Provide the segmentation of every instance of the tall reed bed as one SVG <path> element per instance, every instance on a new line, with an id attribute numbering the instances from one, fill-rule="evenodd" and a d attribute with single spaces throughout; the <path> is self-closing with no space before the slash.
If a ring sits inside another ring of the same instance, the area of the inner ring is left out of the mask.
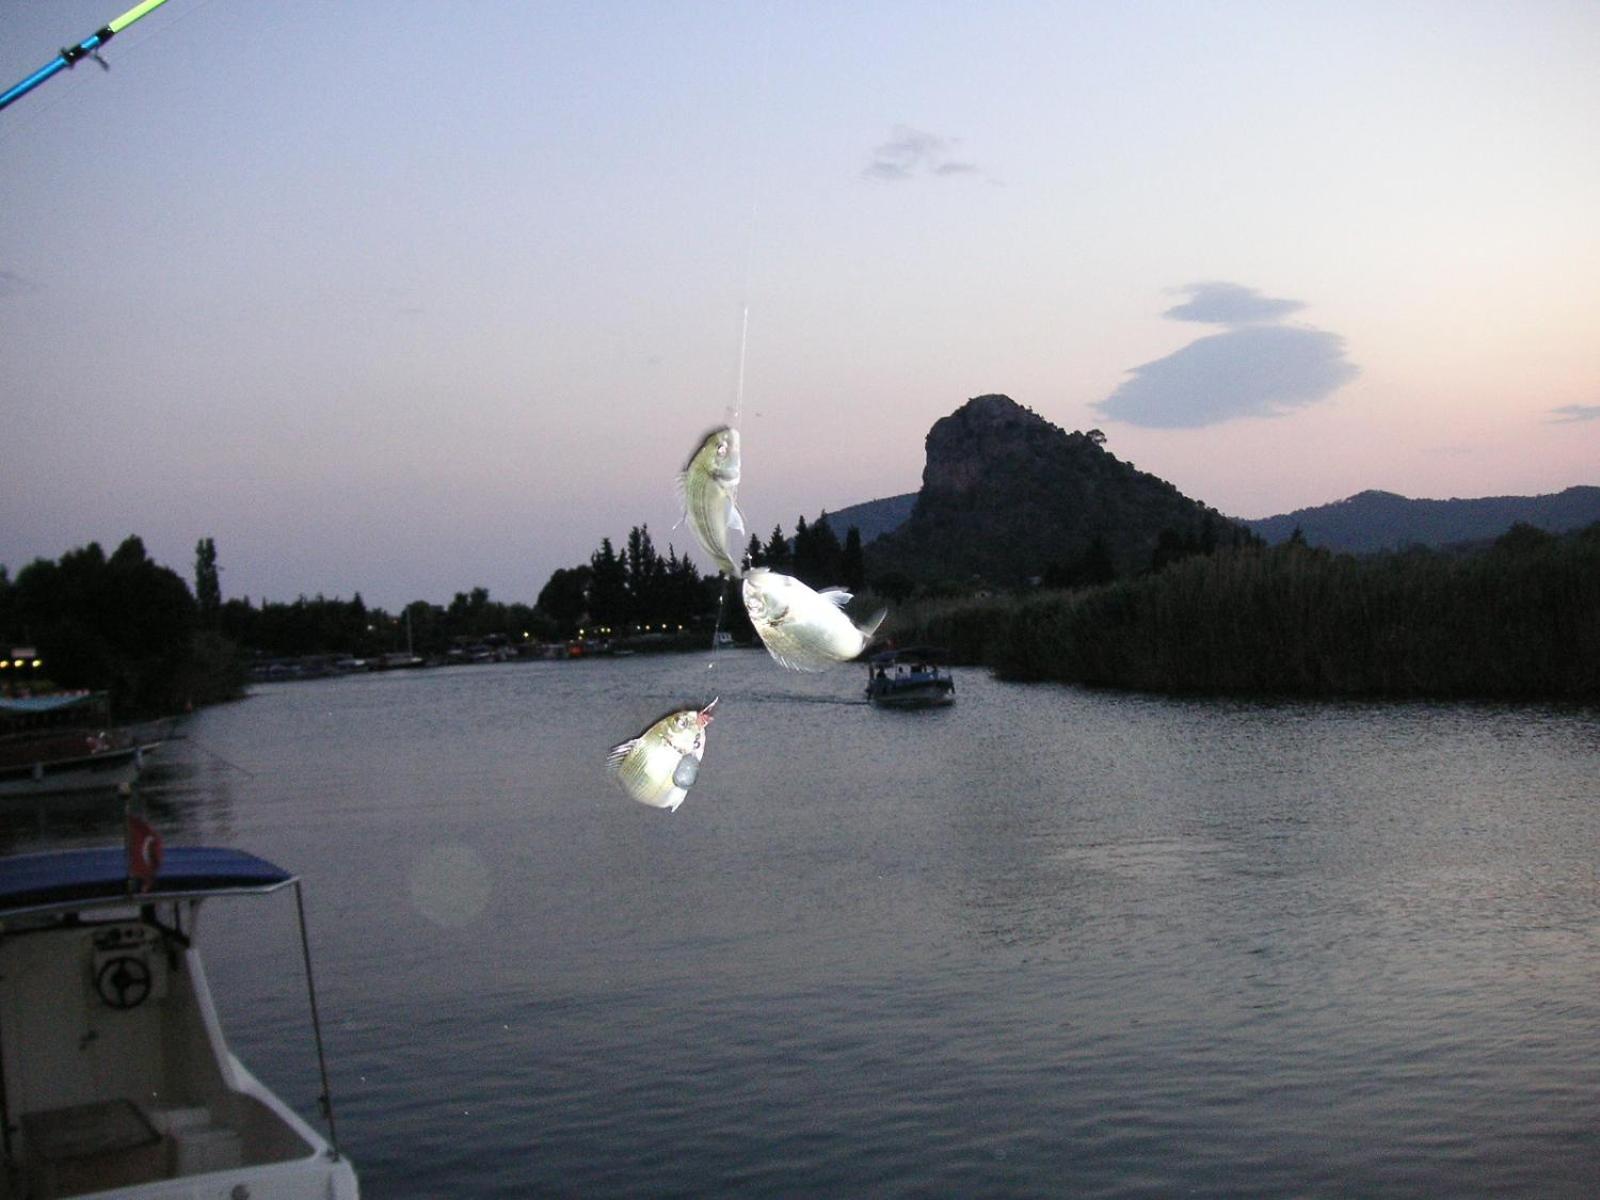
<path id="1" fill-rule="evenodd" d="M 1423 551 L 1359 558 L 1290 545 L 1228 549 L 1175 563 L 1159 573 L 1096 588 L 923 601 L 896 613 L 890 633 L 903 644 L 926 641 L 947 647 L 958 662 L 990 664 L 1005 678 L 1052 680 L 1165 692 L 1287 693 L 1308 695 L 1600 699 L 1600 525 L 1557 539 L 1531 530 L 1515 530 L 1489 551 L 1465 557 Z"/>

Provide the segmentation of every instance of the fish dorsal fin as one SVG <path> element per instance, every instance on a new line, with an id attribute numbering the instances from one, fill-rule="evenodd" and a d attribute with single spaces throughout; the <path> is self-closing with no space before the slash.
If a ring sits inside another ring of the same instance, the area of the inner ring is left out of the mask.
<path id="1" fill-rule="evenodd" d="M 639 745 L 640 739 L 636 738 L 621 743 L 611 748 L 606 757 L 607 766 L 614 770 L 618 768 L 622 762 L 633 749 Z"/>
<path id="2" fill-rule="evenodd" d="M 853 593 L 838 587 L 832 587 L 817 593 L 822 597 L 841 609 L 848 605 L 853 598 Z"/>

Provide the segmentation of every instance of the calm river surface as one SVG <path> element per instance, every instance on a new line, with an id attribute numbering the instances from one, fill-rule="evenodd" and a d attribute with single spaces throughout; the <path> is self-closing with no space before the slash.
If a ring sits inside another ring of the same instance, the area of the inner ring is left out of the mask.
<path id="1" fill-rule="evenodd" d="M 247 701 L 199 713 L 159 756 L 145 795 L 168 841 L 237 844 L 301 873 L 304 880 L 341 1137 L 371 1198 L 581 1196 L 1130 1196 L 1593 1197 L 1600 1194 L 1600 713 L 1576 709 L 1176 701 L 996 682 L 968 669 L 954 710 L 896 715 L 860 704 L 857 668 L 806 677 L 781 671 L 760 651 L 691 656 L 444 669 L 262 687 Z M 289 897 L 210 904 L 203 941 L 226 1027 L 240 1057 L 307 1114 L 317 1092 Z M 633 804 L 605 779 L 604 751 L 667 709 L 722 694 L 698 786 L 675 815 Z M 104 840 L 105 821 L 9 812 L 0 833 L 5 850 Z"/>

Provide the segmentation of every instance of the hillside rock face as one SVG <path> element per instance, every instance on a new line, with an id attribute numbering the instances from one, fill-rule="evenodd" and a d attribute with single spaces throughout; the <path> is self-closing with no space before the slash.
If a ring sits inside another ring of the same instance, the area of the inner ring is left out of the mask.
<path id="1" fill-rule="evenodd" d="M 872 574 L 901 573 L 914 579 L 1015 584 L 1085 560 L 1097 540 L 1119 575 L 1148 569 L 1162 535 L 1209 544 L 1245 539 L 1245 531 L 1203 504 L 1185 497 L 1168 482 L 1133 468 L 1104 449 L 1099 435 L 1068 433 L 1002 394 L 974 398 L 934 424 L 927 436 L 923 485 L 907 522 L 869 545 L 868 562 Z"/>

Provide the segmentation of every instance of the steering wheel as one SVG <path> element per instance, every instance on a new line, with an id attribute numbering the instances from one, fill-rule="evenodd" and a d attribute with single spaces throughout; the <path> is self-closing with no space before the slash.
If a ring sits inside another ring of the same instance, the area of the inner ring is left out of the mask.
<path id="1" fill-rule="evenodd" d="M 96 973 L 95 982 L 96 990 L 103 1002 L 113 1009 L 125 1010 L 134 1008 L 145 1001 L 151 993 L 153 980 L 150 966 L 143 958 L 121 954 L 105 961 Z"/>

